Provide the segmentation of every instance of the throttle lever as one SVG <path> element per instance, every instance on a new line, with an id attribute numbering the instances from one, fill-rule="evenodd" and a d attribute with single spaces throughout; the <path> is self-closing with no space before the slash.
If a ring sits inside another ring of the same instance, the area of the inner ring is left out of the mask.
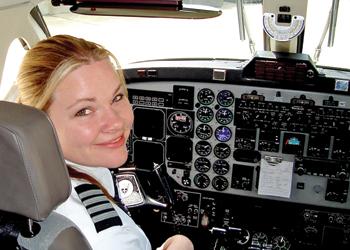
<path id="1" fill-rule="evenodd" d="M 218 240 L 220 239 L 224 239 L 224 241 L 220 244 L 225 244 L 229 243 L 230 240 L 233 240 L 235 244 L 240 245 L 245 245 L 250 239 L 250 234 L 248 230 L 241 228 L 233 227 L 229 226 L 224 228 L 214 227 L 208 230 L 210 231 L 212 235 L 216 236 Z"/>

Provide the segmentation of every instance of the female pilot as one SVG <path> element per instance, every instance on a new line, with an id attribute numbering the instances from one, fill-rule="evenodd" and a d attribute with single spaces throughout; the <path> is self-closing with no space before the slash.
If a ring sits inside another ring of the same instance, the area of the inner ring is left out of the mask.
<path id="1" fill-rule="evenodd" d="M 58 138 L 65 158 L 72 183 L 73 190 L 68 200 L 58 207 L 56 211 L 72 220 L 80 229 L 86 237 L 93 249 L 107 250 L 112 249 L 151 249 L 150 243 L 144 233 L 134 222 L 113 200 L 115 193 L 113 181 L 109 169 L 120 167 L 127 159 L 128 154 L 126 144 L 133 121 L 133 113 L 127 97 L 126 85 L 122 70 L 116 58 L 107 50 L 98 44 L 78 38 L 66 35 L 58 35 L 40 42 L 28 51 L 24 58 L 20 68 L 17 80 L 19 91 L 19 102 L 44 111 L 49 115 L 57 132 Z M 167 240 L 159 249 L 193 249 L 193 245 L 187 237 L 180 235 L 175 235 Z"/>

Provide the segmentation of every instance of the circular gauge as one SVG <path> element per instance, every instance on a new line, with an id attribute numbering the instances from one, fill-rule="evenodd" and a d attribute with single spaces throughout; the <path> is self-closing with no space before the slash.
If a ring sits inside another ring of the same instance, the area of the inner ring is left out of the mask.
<path id="1" fill-rule="evenodd" d="M 206 174 L 200 173 L 194 176 L 194 183 L 197 187 L 201 188 L 205 188 L 209 186 L 210 185 L 210 181 L 209 177 Z"/>
<path id="2" fill-rule="evenodd" d="M 272 241 L 272 249 L 281 250 L 286 250 L 290 249 L 291 244 L 290 243 L 286 237 L 282 236 L 279 236 L 275 237 Z"/>
<path id="3" fill-rule="evenodd" d="M 252 239 L 254 241 L 258 244 L 259 244 L 259 248 L 260 247 L 266 246 L 266 245 L 268 242 L 268 238 L 266 234 L 262 232 L 257 232 L 253 234 Z"/>
<path id="4" fill-rule="evenodd" d="M 198 120 L 204 123 L 208 123 L 209 122 L 213 119 L 214 115 L 214 113 L 212 109 L 208 107 L 204 106 L 201 106 L 197 111 L 197 116 Z"/>
<path id="5" fill-rule="evenodd" d="M 230 140 L 232 136 L 232 132 L 228 127 L 224 126 L 220 126 L 216 128 L 215 133 L 215 137 L 218 141 L 225 142 L 229 141 Z"/>
<path id="6" fill-rule="evenodd" d="M 229 157 L 230 153 L 231 153 L 231 149 L 230 149 L 229 145 L 228 145 L 224 143 L 218 143 L 214 148 L 214 152 L 215 156 L 221 159 L 225 159 L 225 158 Z"/>
<path id="7" fill-rule="evenodd" d="M 241 245 L 241 246 L 245 245 L 249 242 L 250 238 L 251 238 L 250 233 L 248 230 L 244 229 L 240 232 L 240 238 L 237 242 L 237 244 Z"/>
<path id="8" fill-rule="evenodd" d="M 193 129 L 193 121 L 189 114 L 183 111 L 176 111 L 172 113 L 171 113 L 168 119 L 168 125 L 171 131 L 175 133 L 181 134 L 185 134 L 189 132 Z"/>
<path id="9" fill-rule="evenodd" d="M 222 106 L 226 107 L 231 106 L 234 102 L 234 96 L 232 92 L 228 90 L 223 90 L 219 92 L 217 96 L 217 102 Z"/>
<path id="10" fill-rule="evenodd" d="M 225 177 L 221 176 L 215 176 L 212 181 L 212 185 L 214 188 L 215 189 L 219 191 L 223 191 L 223 190 L 227 189 L 227 188 L 229 184 L 228 180 Z"/>
<path id="11" fill-rule="evenodd" d="M 230 167 L 227 161 L 223 160 L 219 159 L 221 160 L 216 160 L 213 164 L 213 169 L 215 173 L 220 175 L 224 175 L 228 173 Z"/>
<path id="12" fill-rule="evenodd" d="M 211 153 L 212 149 L 211 143 L 210 145 L 207 141 L 199 141 L 195 146 L 195 151 L 196 151 L 198 155 L 203 156 L 207 156 Z"/>
<path id="13" fill-rule="evenodd" d="M 208 105 L 214 102 L 215 98 L 215 94 L 214 93 L 211 89 L 205 88 L 203 89 L 201 89 L 198 93 L 197 98 L 200 104 L 204 105 Z"/>
<path id="14" fill-rule="evenodd" d="M 212 130 L 211 126 L 210 126 L 206 124 L 199 124 L 201 125 L 197 126 L 196 130 L 196 134 L 200 139 L 205 140 L 209 139 L 212 135 L 213 134 L 213 130 Z"/>
<path id="15" fill-rule="evenodd" d="M 195 168 L 200 172 L 208 172 L 211 166 L 211 165 L 210 161 L 206 158 L 202 157 L 199 158 L 198 157 L 194 163 Z"/>
<path id="16" fill-rule="evenodd" d="M 226 125 L 232 122 L 233 120 L 233 115 L 232 111 L 226 108 L 220 108 L 216 113 L 216 119 L 220 124 L 225 125 Z"/>
<path id="17" fill-rule="evenodd" d="M 118 183 L 118 187 L 121 200 L 126 198 L 132 194 L 134 190 L 133 189 L 133 185 L 131 181 L 126 179 L 123 180 L 122 180 Z"/>

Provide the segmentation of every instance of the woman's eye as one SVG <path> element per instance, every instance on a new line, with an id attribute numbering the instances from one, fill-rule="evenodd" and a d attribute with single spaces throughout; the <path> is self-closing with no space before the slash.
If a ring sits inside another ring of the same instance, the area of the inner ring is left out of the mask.
<path id="1" fill-rule="evenodd" d="M 120 101 L 124 96 L 124 94 L 120 94 L 116 95 L 113 99 L 113 103 L 116 102 Z"/>
<path id="2" fill-rule="evenodd" d="M 91 113 L 91 110 L 90 110 L 86 108 L 80 110 L 74 115 L 78 117 L 81 116 L 85 116 Z"/>

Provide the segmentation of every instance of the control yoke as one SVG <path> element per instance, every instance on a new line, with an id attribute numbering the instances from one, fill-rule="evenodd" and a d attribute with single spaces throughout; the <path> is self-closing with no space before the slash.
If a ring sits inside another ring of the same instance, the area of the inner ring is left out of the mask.
<path id="1" fill-rule="evenodd" d="M 174 204 L 174 196 L 171 190 L 168 180 L 167 181 L 168 175 L 164 168 L 164 164 L 153 163 L 153 170 L 138 169 L 133 165 L 119 168 L 116 172 L 112 172 L 115 178 L 120 197 L 123 203 L 128 207 L 136 207 L 146 205 L 155 207 L 159 208 L 163 208 L 172 207 Z M 159 181 L 164 192 L 166 203 L 158 201 L 147 195 L 146 193 L 140 184 L 140 182 L 137 176 L 137 172 L 146 172 L 151 174 L 155 173 Z"/>
<path id="2" fill-rule="evenodd" d="M 173 206 L 174 204 L 174 196 L 172 191 L 171 190 L 168 180 L 168 175 L 166 171 L 166 169 L 164 169 L 165 165 L 164 164 L 160 164 L 154 163 L 154 168 L 153 170 L 156 174 L 157 175 L 163 189 L 166 196 L 166 198 L 170 206 Z"/>

